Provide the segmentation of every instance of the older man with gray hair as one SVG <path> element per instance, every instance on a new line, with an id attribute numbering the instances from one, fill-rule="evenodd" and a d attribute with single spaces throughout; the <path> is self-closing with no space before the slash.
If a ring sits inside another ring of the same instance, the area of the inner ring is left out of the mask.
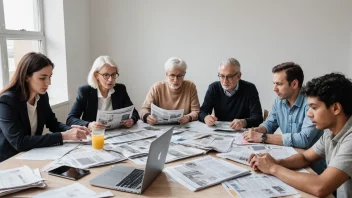
<path id="1" fill-rule="evenodd" d="M 241 79 L 240 63 L 234 58 L 228 58 L 230 59 L 223 60 L 219 66 L 218 71 L 218 76 L 220 81 L 217 81 L 210 84 L 206 93 L 203 104 L 200 109 L 199 120 L 206 123 L 209 126 L 215 125 L 217 121 L 231 121 L 231 129 L 238 130 L 242 128 L 256 127 L 263 121 L 261 104 L 260 103 L 258 92 L 255 85 L 249 82 L 242 80 Z M 214 108 L 215 115 L 211 115 Z"/>
<path id="2" fill-rule="evenodd" d="M 140 111 L 140 115 L 143 121 L 147 123 L 152 125 L 157 123 L 157 119 L 153 117 L 150 113 L 152 103 L 157 106 L 161 108 L 169 110 L 173 110 L 184 109 L 184 116 L 179 121 L 179 123 L 184 124 L 194 120 L 198 120 L 198 115 L 200 107 L 196 87 L 194 83 L 190 81 L 184 79 L 186 72 L 187 66 L 184 60 L 180 58 L 176 57 L 170 57 L 165 64 L 166 80 L 157 82 L 153 85 L 148 93 Z"/>

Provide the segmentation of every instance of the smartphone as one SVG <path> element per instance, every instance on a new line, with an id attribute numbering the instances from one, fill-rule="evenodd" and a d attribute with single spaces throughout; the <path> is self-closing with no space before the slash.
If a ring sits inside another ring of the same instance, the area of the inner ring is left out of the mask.
<path id="1" fill-rule="evenodd" d="M 61 177 L 68 179 L 75 180 L 77 180 L 81 178 L 90 173 L 90 171 L 88 170 L 77 168 L 72 167 L 68 166 L 61 166 L 59 167 L 49 171 L 48 174 Z"/>

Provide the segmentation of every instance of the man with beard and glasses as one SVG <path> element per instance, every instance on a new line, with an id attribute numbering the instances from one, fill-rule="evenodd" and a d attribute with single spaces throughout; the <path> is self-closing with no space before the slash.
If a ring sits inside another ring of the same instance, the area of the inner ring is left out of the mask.
<path id="1" fill-rule="evenodd" d="M 221 62 L 218 69 L 218 76 L 220 81 L 213 82 L 209 86 L 205 96 L 204 101 L 200 109 L 199 118 L 200 121 L 205 123 L 209 126 L 215 125 L 217 121 L 230 121 L 231 123 L 230 127 L 235 130 L 239 130 L 243 128 L 252 127 L 256 127 L 263 121 L 262 110 L 257 89 L 255 85 L 249 82 L 242 80 L 241 79 L 240 63 L 234 58 L 230 58 Z M 213 108 L 215 115 L 212 115 Z"/>
<path id="2" fill-rule="evenodd" d="M 152 125 L 157 124 L 157 120 L 150 112 L 152 103 L 157 106 L 164 109 L 169 110 L 175 110 L 184 109 L 184 116 L 177 121 L 181 124 L 184 124 L 194 120 L 198 120 L 199 104 L 197 90 L 195 85 L 193 82 L 183 79 L 186 73 L 187 65 L 183 59 L 176 57 L 170 57 L 165 64 L 166 80 L 158 82 L 153 85 L 148 93 L 140 111 L 140 116 L 144 122 Z"/>

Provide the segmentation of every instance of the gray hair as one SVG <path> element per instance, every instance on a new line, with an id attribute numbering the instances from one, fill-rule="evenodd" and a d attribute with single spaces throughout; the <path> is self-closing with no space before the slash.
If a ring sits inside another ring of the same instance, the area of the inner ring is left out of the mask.
<path id="1" fill-rule="evenodd" d="M 242 71 L 240 69 L 240 64 L 238 60 L 234 58 L 230 58 L 223 60 L 220 64 L 218 69 L 219 71 L 221 66 L 227 67 L 232 66 L 236 68 L 237 68 L 238 72 Z"/>
<path id="2" fill-rule="evenodd" d="M 93 88 L 97 89 L 98 87 L 98 83 L 94 75 L 94 73 L 100 70 L 103 66 L 107 64 L 108 65 L 112 67 L 116 67 L 118 73 L 118 67 L 116 63 L 108 56 L 99 56 L 94 62 L 92 67 L 88 75 L 88 84 Z"/>
<path id="3" fill-rule="evenodd" d="M 187 66 L 186 62 L 182 59 L 177 57 L 172 57 L 168 59 L 165 64 L 165 71 L 167 72 L 173 69 L 174 68 L 178 68 L 184 71 L 185 72 L 186 72 Z"/>

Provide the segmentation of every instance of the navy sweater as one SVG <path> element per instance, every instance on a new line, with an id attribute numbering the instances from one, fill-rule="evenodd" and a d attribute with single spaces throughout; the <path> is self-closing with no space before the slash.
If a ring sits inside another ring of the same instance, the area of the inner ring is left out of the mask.
<path id="1" fill-rule="evenodd" d="M 219 121 L 232 121 L 235 119 L 245 119 L 247 123 L 247 127 L 255 127 L 263 122 L 262 110 L 259 98 L 258 92 L 254 84 L 240 79 L 239 84 L 239 88 L 235 94 L 230 97 L 226 96 L 220 82 L 219 81 L 211 83 L 209 86 L 205 96 L 204 101 L 200 109 L 199 118 L 200 121 L 204 122 L 204 118 L 208 115 L 212 113 L 214 107 L 215 115 Z"/>

